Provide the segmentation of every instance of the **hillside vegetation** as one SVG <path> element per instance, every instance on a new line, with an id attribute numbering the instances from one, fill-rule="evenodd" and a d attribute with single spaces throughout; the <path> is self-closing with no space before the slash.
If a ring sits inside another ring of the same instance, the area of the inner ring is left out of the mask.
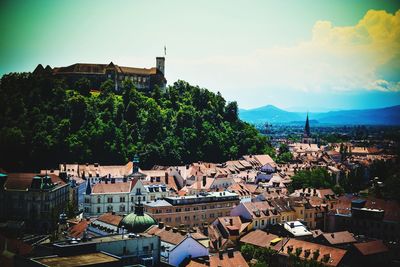
<path id="1" fill-rule="evenodd" d="M 102 84 L 100 92 L 90 92 L 90 81 L 83 79 L 77 82 L 74 88 L 67 88 L 63 82 L 49 77 L 40 77 L 27 73 L 13 73 L 2 76 L 0 86 L 0 167 L 9 170 L 37 170 L 41 168 L 52 168 L 63 162 L 68 162 L 112 164 L 123 164 L 132 158 L 134 154 L 140 154 L 142 166 L 148 168 L 154 164 L 165 165 L 174 165 L 200 161 L 219 162 L 236 158 L 244 154 L 272 152 L 265 136 L 261 136 L 255 128 L 239 119 L 237 102 L 227 103 L 222 96 L 182 81 L 177 81 L 163 93 L 158 89 L 149 94 L 139 92 L 130 81 L 126 81 L 121 92 L 114 92 L 113 82 L 109 81 Z"/>

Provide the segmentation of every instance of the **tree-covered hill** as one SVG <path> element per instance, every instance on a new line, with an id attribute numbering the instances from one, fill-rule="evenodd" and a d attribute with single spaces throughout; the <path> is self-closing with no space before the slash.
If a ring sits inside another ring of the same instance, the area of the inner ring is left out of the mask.
<path id="1" fill-rule="evenodd" d="M 100 92 L 90 92 L 90 81 L 83 79 L 77 82 L 74 88 L 67 88 L 63 82 L 49 77 L 36 76 L 30 73 L 12 73 L 2 77 L 0 87 L 0 167 L 9 170 L 37 170 L 41 168 L 55 168 L 59 163 L 66 162 L 113 164 L 122 164 L 131 159 L 134 154 L 140 154 L 143 167 L 150 167 L 154 164 L 165 165 L 173 165 L 201 161 L 219 162 L 239 157 L 244 154 L 270 152 L 266 137 L 260 135 L 257 130 L 250 125 L 238 119 L 238 108 L 236 102 L 227 103 L 222 96 L 180 80 L 168 87 L 164 94 L 158 89 L 149 94 L 138 92 L 130 81 L 126 81 L 121 92 L 115 93 L 112 81 L 107 81 L 101 87 Z"/>

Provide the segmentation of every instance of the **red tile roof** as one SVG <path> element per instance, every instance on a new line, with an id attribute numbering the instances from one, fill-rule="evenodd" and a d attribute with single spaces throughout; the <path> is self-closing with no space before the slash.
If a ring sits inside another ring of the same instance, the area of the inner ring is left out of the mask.
<path id="1" fill-rule="evenodd" d="M 83 220 L 79 222 L 79 223 L 72 226 L 68 229 L 68 235 L 72 237 L 79 238 L 83 236 L 83 234 L 86 230 L 90 223 L 90 220 L 83 219 Z"/>
<path id="2" fill-rule="evenodd" d="M 124 217 L 115 214 L 109 213 L 105 213 L 103 214 L 97 218 L 97 220 L 111 225 L 118 226 L 121 221 L 123 218 Z"/>
<path id="3" fill-rule="evenodd" d="M 210 263 L 210 267 L 216 267 L 220 266 L 229 267 L 247 267 L 249 266 L 239 251 L 235 251 L 234 253 L 233 251 L 233 255 L 229 256 L 229 253 L 224 253 L 220 256 L 219 254 L 210 255 L 209 258 Z"/>
<path id="4" fill-rule="evenodd" d="M 389 250 L 388 249 L 384 244 L 382 240 L 375 240 L 373 241 L 366 242 L 360 243 L 355 243 L 354 245 L 357 250 L 360 251 L 361 254 L 365 255 L 369 255 L 387 252 Z"/>
<path id="5" fill-rule="evenodd" d="M 18 190 L 27 191 L 30 187 L 32 183 L 33 178 L 36 176 L 40 175 L 41 176 L 45 176 L 40 174 L 32 173 L 9 173 L 6 182 L 4 186 L 5 189 L 10 190 Z M 64 185 L 66 184 L 63 180 L 56 175 L 54 174 L 48 174 L 48 175 L 51 179 L 52 184 Z"/>
<path id="6" fill-rule="evenodd" d="M 123 182 L 111 183 L 105 184 L 107 183 L 98 183 L 92 186 L 92 193 L 95 194 L 117 193 L 129 193 L 131 190 L 131 181 L 127 181 L 129 182 Z"/>
<path id="7" fill-rule="evenodd" d="M 304 241 L 295 239 L 290 239 L 286 244 L 280 254 L 289 256 L 288 248 L 292 248 L 290 253 L 296 253 L 296 249 L 300 249 L 301 247 L 301 252 L 299 256 L 302 259 L 313 259 L 315 250 L 319 252 L 318 256 L 315 261 L 321 262 L 328 266 L 337 266 L 347 252 L 346 250 L 336 248 L 332 247 Z M 325 255 L 327 256 L 325 261 Z M 309 254 L 306 252 L 309 251 Z"/>
<path id="8" fill-rule="evenodd" d="M 341 231 L 343 232 L 328 233 L 324 233 L 323 235 L 326 240 L 331 244 L 334 245 L 339 244 L 352 243 L 356 242 L 356 240 L 353 235 L 353 234 L 347 231 Z"/>
<path id="9" fill-rule="evenodd" d="M 240 242 L 260 247 L 269 247 L 274 250 L 278 251 L 284 246 L 288 239 L 286 238 L 282 238 L 279 242 L 271 244 L 271 241 L 275 239 L 280 238 L 279 237 L 273 234 L 268 233 L 258 229 L 256 230 L 251 232 L 247 234 L 240 239 Z"/>

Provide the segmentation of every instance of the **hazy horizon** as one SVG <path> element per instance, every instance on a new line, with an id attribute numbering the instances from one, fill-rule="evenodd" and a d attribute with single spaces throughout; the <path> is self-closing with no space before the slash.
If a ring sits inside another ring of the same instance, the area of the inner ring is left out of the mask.
<path id="1" fill-rule="evenodd" d="M 155 66 L 155 56 L 164 56 L 164 44 L 167 48 L 166 63 L 166 77 L 170 85 L 179 78 L 221 94 L 229 101 L 237 101 L 240 108 L 247 109 L 271 104 L 286 110 L 300 109 L 313 111 L 378 108 L 400 104 L 400 3 L 396 1 L 339 1 L 331 2 L 301 1 L 257 1 L 253 2 L 209 1 L 196 2 L 178 1 L 112 1 L 28 1 L 1 1 L 0 17 L 3 40 L 0 44 L 0 75 L 11 72 L 33 71 L 38 63 L 55 67 L 82 62 L 107 64 L 112 61 L 118 65 L 150 68 Z"/>

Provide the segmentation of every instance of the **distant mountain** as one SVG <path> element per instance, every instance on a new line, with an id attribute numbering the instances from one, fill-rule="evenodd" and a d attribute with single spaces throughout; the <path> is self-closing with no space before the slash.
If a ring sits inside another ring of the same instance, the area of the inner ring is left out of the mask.
<path id="1" fill-rule="evenodd" d="M 340 124 L 350 125 L 355 124 L 378 125 L 400 125 L 400 105 L 390 107 L 374 109 L 356 110 L 348 110 L 324 112 L 309 113 L 310 119 L 322 124 Z M 291 112 L 280 109 L 272 105 L 269 105 L 261 107 L 247 110 L 239 110 L 239 115 L 242 120 L 253 123 L 263 123 L 267 122 L 270 123 L 297 124 L 305 121 L 306 113 L 302 112 Z"/>
<path id="2" fill-rule="evenodd" d="M 247 110 L 242 110 L 244 109 L 239 110 L 239 117 L 243 120 L 248 122 L 257 123 L 269 122 L 270 123 L 287 122 L 304 120 L 304 116 L 301 116 L 301 114 L 296 112 L 291 112 L 280 109 L 275 106 L 271 105 L 261 107 Z"/>

